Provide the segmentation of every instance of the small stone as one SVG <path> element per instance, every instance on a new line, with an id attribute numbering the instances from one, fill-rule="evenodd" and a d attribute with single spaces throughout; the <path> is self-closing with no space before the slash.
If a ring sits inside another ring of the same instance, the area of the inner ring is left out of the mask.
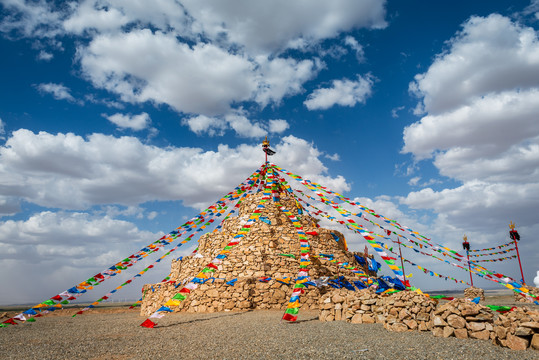
<path id="1" fill-rule="evenodd" d="M 510 334 L 507 334 L 506 346 L 513 350 L 524 350 L 528 347 L 529 341 L 526 339 Z"/>
<path id="2" fill-rule="evenodd" d="M 525 327 L 519 326 L 521 327 L 517 327 L 514 334 L 515 336 L 519 336 L 521 337 L 531 335 L 534 333 L 532 329 Z"/>
<path id="3" fill-rule="evenodd" d="M 520 326 L 533 329 L 539 330 L 539 322 L 524 322 L 520 324 Z"/>
<path id="4" fill-rule="evenodd" d="M 467 329 L 463 328 L 459 328 L 461 329 L 455 329 L 454 332 L 455 337 L 459 339 L 467 339 L 468 337 L 468 333 Z"/>
<path id="5" fill-rule="evenodd" d="M 454 330 L 451 326 L 447 326 L 443 328 L 443 337 L 446 338 L 450 337 L 454 335 Z"/>
<path id="6" fill-rule="evenodd" d="M 359 324 L 363 323 L 362 319 L 362 315 L 360 314 L 356 314 L 351 318 L 350 322 L 352 323 Z"/>
<path id="7" fill-rule="evenodd" d="M 390 327 L 391 331 L 398 332 L 403 332 L 408 331 L 408 327 L 405 324 L 401 323 L 395 323 Z"/>
<path id="8" fill-rule="evenodd" d="M 414 330 L 418 327 L 418 323 L 415 320 L 411 319 L 405 319 L 407 320 L 403 320 L 403 322 L 406 326 L 412 330 Z"/>
<path id="9" fill-rule="evenodd" d="M 534 350 L 539 350 L 539 334 L 534 334 L 533 338 L 532 336 L 531 345 L 530 343 L 531 348 L 536 349 Z"/>
<path id="10" fill-rule="evenodd" d="M 456 329 L 460 329 L 465 328 L 466 324 L 466 323 L 465 319 L 460 316 L 454 314 L 450 314 L 447 319 L 447 323 L 452 327 Z"/>
<path id="11" fill-rule="evenodd" d="M 496 336 L 500 339 L 505 339 L 507 334 L 507 328 L 506 328 L 502 326 L 498 326 L 495 328 Z"/>
<path id="12" fill-rule="evenodd" d="M 468 329 L 472 331 L 472 332 L 476 332 L 485 330 L 485 324 L 481 322 L 469 322 L 468 325 Z"/>
<path id="13" fill-rule="evenodd" d="M 363 323 L 370 324 L 374 324 L 375 322 L 375 318 L 370 314 L 364 314 L 363 313 L 362 318 Z"/>
<path id="14" fill-rule="evenodd" d="M 486 330 L 481 331 L 471 332 L 470 337 L 479 339 L 484 340 L 489 340 L 490 336 L 490 333 Z"/>
<path id="15" fill-rule="evenodd" d="M 446 326 L 448 325 L 447 322 L 444 321 L 441 316 L 435 316 L 433 320 L 433 324 L 435 327 Z"/>
<path id="16" fill-rule="evenodd" d="M 441 327 L 435 327 L 434 329 L 433 327 L 432 334 L 436 337 L 442 337 L 443 335 L 443 328 Z"/>

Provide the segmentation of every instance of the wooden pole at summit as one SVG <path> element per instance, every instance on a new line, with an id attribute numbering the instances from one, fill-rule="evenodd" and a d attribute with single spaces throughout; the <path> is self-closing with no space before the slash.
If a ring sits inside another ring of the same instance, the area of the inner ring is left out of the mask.
<path id="1" fill-rule="evenodd" d="M 518 233 L 515 229 L 515 224 L 511 221 L 509 226 L 511 230 L 510 231 L 509 233 L 511 238 L 514 242 L 516 250 L 521 274 L 522 278 L 522 283 L 525 284 L 525 282 L 519 252 L 517 243 L 520 239 L 520 235 Z"/>
<path id="2" fill-rule="evenodd" d="M 468 241 L 467 242 L 467 237 L 465 234 L 463 238 L 464 241 L 462 245 L 463 245 L 463 249 L 467 250 L 466 251 L 468 263 L 470 278 L 472 288 L 473 286 L 473 280 L 472 276 L 471 267 L 469 259 L 469 255 L 470 245 Z"/>

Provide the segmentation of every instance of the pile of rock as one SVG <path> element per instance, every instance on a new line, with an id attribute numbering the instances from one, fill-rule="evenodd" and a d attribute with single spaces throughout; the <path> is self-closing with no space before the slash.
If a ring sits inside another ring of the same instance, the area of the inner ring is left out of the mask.
<path id="1" fill-rule="evenodd" d="M 349 291 L 345 289 L 332 289 L 321 296 L 319 302 L 319 321 L 338 321 L 342 320 L 354 323 L 380 323 L 384 321 L 384 314 L 383 299 L 381 295 L 376 294 L 373 289 L 365 289 L 355 292 Z"/>
<path id="2" fill-rule="evenodd" d="M 430 330 L 429 326 L 432 312 L 436 307 L 437 302 L 419 293 L 405 291 L 389 295 L 385 294 L 376 294 L 373 289 L 365 289 L 357 292 L 353 292 L 342 289 L 333 289 L 321 296 L 319 306 L 319 321 L 347 321 L 353 323 L 382 323 L 387 330 L 394 331 L 418 330 L 423 331 Z"/>
<path id="3" fill-rule="evenodd" d="M 480 297 L 480 300 L 483 301 L 485 300 L 484 291 L 483 289 L 474 287 L 472 286 L 473 287 L 466 288 L 464 291 L 464 297 L 468 299 L 474 299 L 478 297 Z"/>
<path id="4" fill-rule="evenodd" d="M 212 278 L 192 292 L 174 311 L 207 312 L 253 309 L 280 309 L 285 308 L 292 292 L 293 280 L 299 272 L 300 246 L 297 231 L 288 216 L 281 211 L 273 201 L 268 201 L 260 212 L 260 219 L 251 226 L 249 231 L 239 244 L 233 247 L 228 255 L 211 275 Z M 237 216 L 231 217 L 224 221 L 221 231 L 204 234 L 200 239 L 197 254 L 172 261 L 170 277 L 171 283 L 145 285 L 143 289 L 145 294 L 141 307 L 141 315 L 148 316 L 158 309 L 181 289 L 180 285 L 194 278 L 231 240 L 240 230 L 257 207 L 263 197 L 261 193 L 246 198 L 240 207 Z M 342 276 L 349 280 L 355 280 L 355 275 L 337 264 L 314 256 L 320 254 L 330 254 L 338 262 L 354 264 L 359 268 L 352 253 L 347 251 L 343 235 L 337 231 L 319 227 L 315 218 L 299 213 L 295 200 L 282 193 L 280 203 L 298 218 L 309 240 L 311 259 L 309 274 L 313 280 L 323 277 L 336 278 Z M 301 298 L 301 309 L 318 309 L 319 295 L 326 290 L 310 287 Z M 369 274 L 367 266 L 361 269 Z M 286 281 L 290 281 L 290 285 L 286 285 Z M 285 279 L 285 283 L 278 281 Z"/>
<path id="5" fill-rule="evenodd" d="M 512 311 L 505 314 L 500 314 L 496 320 L 494 321 L 496 337 L 493 343 L 503 346 L 508 347 L 514 350 L 524 350 L 530 347 L 536 350 L 539 350 L 539 311 L 533 311 L 525 307 L 523 308 L 517 308 Z"/>
<path id="6" fill-rule="evenodd" d="M 445 337 L 449 337 L 454 336 L 460 339 L 473 338 L 487 340 L 495 338 L 494 321 L 494 314 L 489 308 L 479 304 L 476 304 L 466 299 L 456 299 L 438 307 L 432 314 L 432 331 L 434 336 Z"/>
<path id="7" fill-rule="evenodd" d="M 371 288 L 355 292 L 342 289 L 331 289 L 320 296 L 319 307 L 319 321 L 346 321 L 354 323 L 382 323 L 387 330 L 399 332 L 415 330 L 422 331 L 432 331 L 433 335 L 439 337 L 456 337 L 460 339 L 471 338 L 485 340 L 490 340 L 495 344 L 517 350 L 524 350 L 528 348 L 539 350 L 539 311 L 531 310 L 527 308 L 516 308 L 504 315 L 493 312 L 490 308 L 463 298 L 453 300 L 441 305 L 435 300 L 416 292 L 405 291 L 389 295 L 377 294 Z"/>
<path id="8" fill-rule="evenodd" d="M 384 299 L 384 326 L 387 330 L 392 331 L 401 332 L 411 330 L 427 331 L 432 329 L 431 314 L 436 308 L 438 302 L 422 294 L 415 292 L 407 291 L 403 291 L 394 294 Z"/>
<path id="9" fill-rule="evenodd" d="M 530 299 L 526 298 L 527 297 L 520 295 L 522 294 L 515 293 L 514 296 L 516 302 L 521 302 L 530 303 L 534 302 Z M 539 297 L 539 288 L 537 287 L 528 286 L 524 286 L 528 291 L 529 289 L 529 294 L 531 294 L 537 297 Z"/>

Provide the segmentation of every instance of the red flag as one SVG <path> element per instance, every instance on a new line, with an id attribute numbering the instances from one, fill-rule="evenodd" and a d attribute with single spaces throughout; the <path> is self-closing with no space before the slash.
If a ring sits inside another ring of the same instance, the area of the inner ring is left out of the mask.
<path id="1" fill-rule="evenodd" d="M 11 318 L 3 322 L 4 324 L 19 325 L 13 320 L 15 319 Z"/>
<path id="2" fill-rule="evenodd" d="M 50 299 L 58 301 L 62 301 L 62 297 L 60 295 L 56 295 L 56 296 L 50 298 Z"/>
<path id="3" fill-rule="evenodd" d="M 150 320 L 148 319 L 146 319 L 140 326 L 148 328 L 154 328 L 154 327 L 156 324 Z"/>
<path id="4" fill-rule="evenodd" d="M 297 316 L 292 315 L 287 313 L 285 313 L 282 318 L 283 320 L 292 321 L 292 322 L 297 320 Z"/>

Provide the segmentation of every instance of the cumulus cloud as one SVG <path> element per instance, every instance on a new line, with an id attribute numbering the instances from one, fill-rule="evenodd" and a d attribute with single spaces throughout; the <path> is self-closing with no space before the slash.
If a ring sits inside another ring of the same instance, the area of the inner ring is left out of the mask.
<path id="1" fill-rule="evenodd" d="M 412 209 L 431 210 L 438 214 L 435 220 L 436 227 L 464 231 L 477 231 L 475 235 L 486 242 L 489 236 L 502 235 L 499 229 L 511 219 L 516 219 L 527 233 L 538 223 L 534 216 L 539 210 L 539 171 L 539 127 L 537 121 L 539 90 L 539 40 L 534 29 L 519 24 L 501 15 L 494 14 L 486 17 L 471 17 L 448 43 L 448 49 L 437 57 L 425 73 L 417 75 L 409 87 L 420 99 L 419 107 L 426 112 L 421 120 L 405 128 L 403 152 L 412 154 L 416 160 L 431 159 L 441 174 L 460 183 L 457 187 L 438 190 L 427 188 L 413 192 L 399 200 Z M 412 179 L 411 184 L 417 184 L 419 180 Z M 494 230 L 484 231 L 488 225 Z"/>
<path id="2" fill-rule="evenodd" d="M 38 90 L 42 93 L 48 93 L 52 95 L 56 100 L 66 100 L 72 102 L 76 101 L 74 97 L 70 94 L 70 89 L 61 84 L 47 83 L 41 83 L 36 86 Z"/>
<path id="3" fill-rule="evenodd" d="M 135 102 L 152 101 L 159 104 L 166 103 L 181 112 L 213 115 L 227 111 L 231 102 L 247 100 L 256 88 L 256 83 L 252 75 L 252 64 L 241 56 L 231 54 L 211 44 L 197 44 L 192 47 L 180 42 L 173 36 L 145 29 L 121 34 L 97 36 L 87 47 L 80 47 L 78 51 L 83 73 L 95 86 L 119 94 L 124 101 Z M 151 58 L 144 54 L 152 54 Z"/>
<path id="4" fill-rule="evenodd" d="M 194 132 L 198 135 L 207 134 L 210 136 L 223 136 L 228 129 L 233 130 L 239 137 L 254 138 L 260 138 L 268 133 L 282 133 L 290 126 L 286 120 L 278 119 L 269 120 L 267 124 L 259 122 L 252 121 L 246 117 L 245 112 L 238 111 L 221 117 L 209 117 L 202 115 L 183 119 L 182 123 L 188 126 L 190 130 Z"/>
<path id="5" fill-rule="evenodd" d="M 308 1 L 296 1 L 292 2 L 284 0 L 271 1 L 263 4 L 255 2 L 227 3 L 220 1 L 204 2 L 189 0 L 182 2 L 189 14 L 195 18 L 202 31 L 212 38 L 222 37 L 224 33 L 229 42 L 243 45 L 250 53 L 268 53 L 277 52 L 290 48 L 304 47 L 311 43 L 336 36 L 340 32 L 360 28 L 383 28 L 388 25 L 385 21 L 385 1 L 367 0 L 360 1 L 348 0 L 326 1 L 322 0 Z M 274 15 L 267 16 L 268 12 Z"/>
<path id="6" fill-rule="evenodd" d="M 105 0 L 87 0 L 65 6 L 57 6 L 44 1 L 32 2 L 10 0 L 4 4 L 9 14 L 3 19 L 0 28 L 7 32 L 18 32 L 24 36 L 53 39 L 66 35 L 84 36 L 90 40 L 79 43 L 76 59 L 83 76 L 96 87 L 116 94 L 125 102 L 150 102 L 169 105 L 177 111 L 186 114 L 210 116 L 223 115 L 240 108 L 242 102 L 253 101 L 263 107 L 269 104 L 279 104 L 283 98 L 301 93 L 305 82 L 313 79 L 325 65 L 317 57 L 299 59 L 280 57 L 284 50 L 291 48 L 315 49 L 322 40 L 338 36 L 341 32 L 359 28 L 385 28 L 385 1 L 369 0 L 308 1 L 290 2 L 281 0 L 262 5 L 258 3 L 211 2 L 161 0 L 155 1 L 150 8 L 143 1 Z M 347 38 L 345 42 L 361 57 L 362 49 L 355 39 Z M 319 47 L 320 54 L 326 51 Z"/>
<path id="7" fill-rule="evenodd" d="M 148 127 L 151 122 L 150 116 L 144 112 L 138 115 L 129 115 L 117 113 L 112 115 L 107 115 L 103 114 L 103 116 L 120 128 L 127 128 L 131 129 L 135 131 L 139 131 L 144 129 Z"/>
<path id="8" fill-rule="evenodd" d="M 356 82 L 348 79 L 340 80 L 333 80 L 331 88 L 319 88 L 312 92 L 304 102 L 305 106 L 310 110 L 324 110 L 336 105 L 353 107 L 358 103 L 365 103 L 366 99 L 372 94 L 372 89 L 373 81 L 372 77 L 368 75 L 363 77 L 359 74 Z"/>
<path id="9" fill-rule="evenodd" d="M 116 137 L 99 134 L 90 135 L 86 139 L 70 133 L 53 135 L 45 132 L 35 133 L 22 129 L 14 132 L 0 149 L 0 182 L 4 195 L 18 198 L 41 206 L 68 209 L 85 209 L 93 205 L 116 204 L 131 206 L 149 201 L 168 200 L 181 200 L 188 206 L 201 207 L 227 192 L 243 180 L 263 163 L 263 155 L 258 144 L 252 145 L 244 144 L 234 148 L 221 144 L 215 151 L 204 151 L 198 148 L 160 148 L 143 144 L 134 137 Z M 280 164 L 333 187 L 338 191 L 350 190 L 350 186 L 342 176 L 332 177 L 327 174 L 327 169 L 319 158 L 323 155 L 312 144 L 293 136 L 287 136 L 274 146 L 278 153 L 272 158 Z M 240 119 L 237 127 L 242 126 Z"/>
<path id="10" fill-rule="evenodd" d="M 271 119 L 273 120 L 269 120 L 269 124 L 268 131 L 271 133 L 282 133 L 285 131 L 289 128 L 289 124 L 286 120 L 280 119 Z"/>
<path id="11" fill-rule="evenodd" d="M 539 82 L 539 44 L 535 30 L 518 24 L 503 16 L 497 14 L 493 14 L 487 17 L 472 17 L 464 23 L 462 31 L 449 41 L 449 49 L 437 57 L 426 73 L 416 75 L 415 81 L 410 84 L 411 91 L 422 98 L 425 111 L 432 115 L 441 114 L 472 102 L 488 94 L 495 94 L 509 90 L 528 90 L 536 87 Z"/>
<path id="12" fill-rule="evenodd" d="M 24 220 L 11 220 L 0 222 L 0 245 L 4 250 L 0 255 L 0 266 L 11 268 L 10 272 L 1 272 L 0 281 L 12 291 L 0 293 L 0 303 L 12 302 L 25 303 L 52 296 L 51 291 L 61 291 L 89 277 L 94 273 L 107 267 L 159 238 L 162 234 L 139 230 L 133 223 L 102 216 L 96 217 L 86 213 L 53 212 L 45 211 L 34 214 Z M 54 284 L 54 289 L 49 288 Z"/>

